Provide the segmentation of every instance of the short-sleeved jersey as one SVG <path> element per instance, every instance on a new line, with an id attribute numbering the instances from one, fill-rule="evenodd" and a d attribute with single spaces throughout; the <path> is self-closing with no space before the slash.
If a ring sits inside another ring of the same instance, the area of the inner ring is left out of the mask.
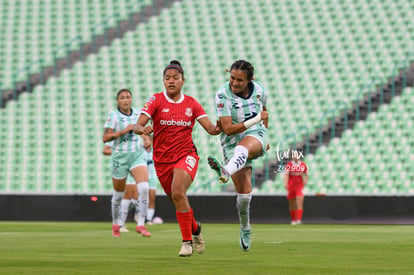
<path id="1" fill-rule="evenodd" d="M 113 129 L 114 132 L 118 132 L 126 127 L 130 124 L 136 124 L 139 114 L 137 109 L 131 107 L 131 114 L 129 115 L 122 113 L 118 108 L 110 112 L 104 127 L 107 128 Z M 141 151 L 142 147 L 139 136 L 130 131 L 130 132 L 118 138 L 113 140 L 112 151 L 115 152 L 134 152 Z"/>
<path id="2" fill-rule="evenodd" d="M 192 131 L 195 121 L 203 117 L 207 116 L 203 108 L 194 98 L 182 94 L 180 99 L 175 102 L 169 98 L 165 92 L 161 92 L 153 95 L 144 106 L 141 112 L 151 118 L 154 132 L 153 141 L 153 158 L 155 162 L 168 163 L 176 162 L 196 150 L 195 146 L 192 139 Z"/>
<path id="3" fill-rule="evenodd" d="M 286 166 L 285 172 L 289 175 L 289 179 L 288 184 L 289 186 L 299 184 L 303 184 L 303 175 L 305 175 L 308 171 L 308 169 L 305 163 L 299 160 L 297 163 L 293 161 L 288 162 Z"/>
<path id="4" fill-rule="evenodd" d="M 266 106 L 267 96 L 264 88 L 258 81 L 251 81 L 252 85 L 249 96 L 246 98 L 241 97 L 231 91 L 229 82 L 225 83 L 217 92 L 215 98 L 217 116 L 222 117 L 231 116 L 233 124 L 235 124 L 243 122 L 255 116 L 263 110 L 263 106 Z M 237 143 L 245 136 L 245 132 L 239 133 L 228 137 L 223 131 L 221 134 L 221 143 L 223 147 L 235 145 Z M 254 130 L 263 127 L 262 123 L 258 123 L 247 130 Z"/>

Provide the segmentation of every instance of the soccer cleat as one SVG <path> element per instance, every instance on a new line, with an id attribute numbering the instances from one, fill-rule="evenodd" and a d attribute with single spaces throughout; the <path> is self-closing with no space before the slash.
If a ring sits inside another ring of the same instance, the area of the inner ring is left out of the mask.
<path id="1" fill-rule="evenodd" d="M 204 241 L 202 237 L 201 231 L 202 227 L 200 222 L 197 221 L 198 227 L 197 231 L 194 233 L 193 234 L 193 244 L 194 248 L 199 254 L 203 253 L 205 248 Z"/>
<path id="2" fill-rule="evenodd" d="M 180 249 L 179 256 L 182 257 L 188 257 L 192 255 L 193 251 L 192 242 L 190 241 L 183 241 L 182 244 L 181 251 Z"/>
<path id="3" fill-rule="evenodd" d="M 142 234 L 142 236 L 146 237 L 150 237 L 151 235 L 151 234 L 147 229 L 146 227 L 142 225 L 143 226 L 136 226 L 136 232 Z"/>
<path id="4" fill-rule="evenodd" d="M 129 231 L 126 226 L 121 226 L 120 228 L 120 232 L 129 232 Z"/>
<path id="5" fill-rule="evenodd" d="M 291 225 L 297 225 L 297 222 L 295 221 L 291 221 Z"/>
<path id="6" fill-rule="evenodd" d="M 118 225 L 112 225 L 112 236 L 115 237 L 120 237 L 120 226 Z"/>
<path id="7" fill-rule="evenodd" d="M 250 250 L 251 240 L 251 229 L 247 230 L 240 229 L 240 246 L 242 250 L 246 252 Z"/>
<path id="8" fill-rule="evenodd" d="M 221 184 L 226 183 L 229 179 L 230 175 L 229 174 L 224 168 L 222 164 L 217 161 L 214 157 L 210 156 L 208 158 L 208 163 L 211 169 L 213 169 L 217 173 L 219 177 L 219 181 Z"/>

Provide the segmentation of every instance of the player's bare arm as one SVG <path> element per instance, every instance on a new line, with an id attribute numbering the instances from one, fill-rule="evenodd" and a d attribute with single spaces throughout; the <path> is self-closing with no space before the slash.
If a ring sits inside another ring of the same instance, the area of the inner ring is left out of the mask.
<path id="1" fill-rule="evenodd" d="M 134 133 L 138 135 L 148 135 L 152 133 L 153 131 L 153 129 L 151 125 L 145 126 L 148 122 L 150 119 L 149 117 L 143 114 L 142 113 L 139 117 L 134 129 Z"/>
<path id="2" fill-rule="evenodd" d="M 113 132 L 113 129 L 111 128 L 105 128 L 104 131 L 103 138 L 103 142 L 108 142 L 120 137 L 125 134 L 134 129 L 134 125 L 132 124 L 129 125 L 123 129 L 117 132 Z"/>
<path id="3" fill-rule="evenodd" d="M 198 121 L 205 130 L 211 135 L 217 135 L 221 133 L 221 130 L 217 122 L 217 125 L 213 125 L 209 118 L 206 116 L 198 120 Z"/>
<path id="4" fill-rule="evenodd" d="M 231 116 L 220 117 L 219 121 L 221 125 L 222 129 L 225 134 L 229 136 L 243 132 L 249 128 L 248 123 L 246 126 L 246 122 L 253 120 L 254 123 L 258 123 L 263 120 L 263 121 L 268 120 L 268 112 L 264 110 L 264 111 L 259 112 L 261 113 L 255 116 L 255 117 L 248 120 L 244 122 L 242 122 L 235 124 L 233 122 Z"/>

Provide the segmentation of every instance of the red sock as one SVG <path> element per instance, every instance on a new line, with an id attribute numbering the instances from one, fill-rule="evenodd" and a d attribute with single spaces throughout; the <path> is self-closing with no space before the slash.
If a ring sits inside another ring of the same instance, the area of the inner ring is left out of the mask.
<path id="1" fill-rule="evenodd" d="M 296 211 L 294 210 L 290 210 L 290 214 L 291 218 L 292 221 L 296 221 Z"/>
<path id="2" fill-rule="evenodd" d="M 195 233 L 196 232 L 198 228 L 198 224 L 197 224 L 195 219 L 194 216 L 193 210 L 194 209 L 190 208 L 190 211 L 192 219 L 192 233 Z"/>
<path id="3" fill-rule="evenodd" d="M 180 228 L 183 239 L 183 241 L 192 241 L 192 216 L 191 211 L 186 212 L 182 212 L 176 211 L 176 215 Z"/>
<path id="4" fill-rule="evenodd" d="M 302 220 L 303 213 L 303 209 L 298 209 L 297 208 L 296 213 L 297 220 Z"/>

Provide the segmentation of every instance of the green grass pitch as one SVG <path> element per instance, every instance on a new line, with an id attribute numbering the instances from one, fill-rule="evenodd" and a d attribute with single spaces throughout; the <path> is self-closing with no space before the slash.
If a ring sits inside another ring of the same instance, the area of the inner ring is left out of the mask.
<path id="1" fill-rule="evenodd" d="M 302 225 L 296 226 L 277 224 L 252 224 L 252 246 L 249 252 L 243 252 L 239 246 L 239 224 L 203 224 L 203 234 L 207 247 L 203 254 L 194 254 L 188 258 L 177 257 L 182 240 L 177 223 L 148 226 L 153 236 L 147 239 L 134 232 L 125 233 L 119 238 L 111 237 L 111 223 L 49 222 L 0 222 L 0 274 L 192 274 L 375 274 L 414 274 L 414 225 Z M 134 223 L 127 226 L 134 230 Z"/>

